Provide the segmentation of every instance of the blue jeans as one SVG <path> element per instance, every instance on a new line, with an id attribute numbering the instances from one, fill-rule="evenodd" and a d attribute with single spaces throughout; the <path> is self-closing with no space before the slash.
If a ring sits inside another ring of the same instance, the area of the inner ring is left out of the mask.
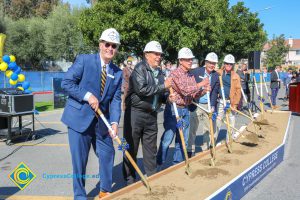
<path id="1" fill-rule="evenodd" d="M 175 149 L 173 157 L 173 164 L 181 163 L 184 159 L 184 155 L 182 145 L 180 138 L 179 132 L 176 126 L 177 122 L 174 110 L 173 105 L 169 103 L 167 103 L 165 108 L 164 115 L 164 126 L 165 130 L 161 138 L 160 146 L 158 151 L 157 158 L 157 164 L 160 165 L 164 164 L 166 160 L 169 147 L 170 143 L 171 144 L 176 132 L 175 145 Z M 184 125 L 183 132 L 185 142 L 186 146 L 188 141 L 189 125 L 189 120 L 190 116 L 188 108 L 178 108 L 177 107 L 179 116 L 184 120 L 185 127 Z"/>
<path id="2" fill-rule="evenodd" d="M 272 92 L 271 97 L 272 105 L 275 106 L 276 104 L 276 99 L 279 89 L 280 88 L 272 88 Z"/>

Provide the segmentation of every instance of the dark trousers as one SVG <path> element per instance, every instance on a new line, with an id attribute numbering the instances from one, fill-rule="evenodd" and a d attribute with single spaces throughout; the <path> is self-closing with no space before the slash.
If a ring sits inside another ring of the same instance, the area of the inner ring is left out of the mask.
<path id="1" fill-rule="evenodd" d="M 273 107 L 274 106 L 276 105 L 276 100 L 279 89 L 280 88 L 272 88 L 271 91 L 272 89 L 271 99 Z"/>
<path id="2" fill-rule="evenodd" d="M 247 86 L 244 90 L 243 88 L 243 91 L 246 97 L 248 103 L 252 101 L 251 100 L 250 91 L 248 87 Z M 238 105 L 238 110 L 243 110 L 243 103 L 244 99 L 242 95 L 241 97 Z"/>
<path id="3" fill-rule="evenodd" d="M 149 113 L 133 109 L 129 107 L 130 108 L 126 108 L 124 118 L 124 137 L 129 145 L 129 152 L 134 160 L 136 161 L 136 158 L 139 146 L 140 141 L 142 142 L 143 162 L 144 167 L 147 177 L 153 175 L 156 171 L 157 163 L 156 165 L 157 143 L 157 130 L 158 132 L 157 123 L 157 112 Z M 124 178 L 128 184 L 135 182 L 136 177 L 135 170 L 129 161 L 124 154 L 123 161 L 123 172 Z"/>

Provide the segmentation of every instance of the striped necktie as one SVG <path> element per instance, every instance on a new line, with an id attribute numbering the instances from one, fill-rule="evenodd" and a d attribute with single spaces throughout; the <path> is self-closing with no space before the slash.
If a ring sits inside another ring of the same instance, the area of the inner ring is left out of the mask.
<path id="1" fill-rule="evenodd" d="M 106 70 L 106 66 L 105 64 L 102 68 L 101 79 L 101 94 L 102 96 L 104 91 L 106 80 L 107 75 Z"/>

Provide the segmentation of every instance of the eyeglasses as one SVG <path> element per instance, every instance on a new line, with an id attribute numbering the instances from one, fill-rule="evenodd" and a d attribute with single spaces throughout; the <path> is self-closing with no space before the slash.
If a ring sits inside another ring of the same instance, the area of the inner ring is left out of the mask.
<path id="1" fill-rule="evenodd" d="M 115 49 L 119 46 L 117 44 L 105 43 L 105 47 L 108 48 L 111 46 L 114 50 Z"/>

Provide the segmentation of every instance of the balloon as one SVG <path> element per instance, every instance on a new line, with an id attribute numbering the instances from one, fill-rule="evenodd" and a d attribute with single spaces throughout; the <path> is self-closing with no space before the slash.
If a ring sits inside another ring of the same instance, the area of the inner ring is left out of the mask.
<path id="1" fill-rule="evenodd" d="M 20 87 L 17 87 L 19 90 L 24 91 L 24 88 L 19 86 Z"/>
<path id="2" fill-rule="evenodd" d="M 6 71 L 8 67 L 8 64 L 6 62 L 2 62 L 0 65 L 0 70 L 2 71 Z"/>
<path id="3" fill-rule="evenodd" d="M 13 73 L 10 78 L 15 81 L 19 80 L 18 79 L 18 74 L 14 73 Z"/>
<path id="4" fill-rule="evenodd" d="M 19 74 L 21 71 L 21 69 L 18 65 L 16 69 L 14 72 L 14 73 Z"/>
<path id="5" fill-rule="evenodd" d="M 10 62 L 15 62 L 16 60 L 15 56 L 13 55 L 8 56 L 10 57 Z"/>
<path id="6" fill-rule="evenodd" d="M 2 60 L 8 64 L 10 63 L 10 57 L 8 55 L 4 55 L 2 58 Z"/>
<path id="7" fill-rule="evenodd" d="M 28 94 L 33 93 L 29 90 L 28 89 L 24 90 L 25 95 L 26 94 Z"/>
<path id="8" fill-rule="evenodd" d="M 30 87 L 30 83 L 26 81 L 25 81 L 22 83 L 22 87 L 26 90 Z"/>
<path id="9" fill-rule="evenodd" d="M 8 66 L 9 68 L 10 69 L 14 71 L 16 70 L 18 66 L 17 66 L 16 62 L 11 62 L 11 64 L 10 62 Z"/>
<path id="10" fill-rule="evenodd" d="M 9 83 L 12 85 L 16 85 L 17 83 L 18 82 L 11 79 L 9 79 Z"/>
<path id="11" fill-rule="evenodd" d="M 21 74 L 19 74 L 18 77 L 18 82 L 22 82 L 25 81 L 25 75 Z"/>
<path id="12" fill-rule="evenodd" d="M 9 78 L 10 78 L 13 73 L 11 70 L 7 70 L 5 73 L 6 77 Z"/>

